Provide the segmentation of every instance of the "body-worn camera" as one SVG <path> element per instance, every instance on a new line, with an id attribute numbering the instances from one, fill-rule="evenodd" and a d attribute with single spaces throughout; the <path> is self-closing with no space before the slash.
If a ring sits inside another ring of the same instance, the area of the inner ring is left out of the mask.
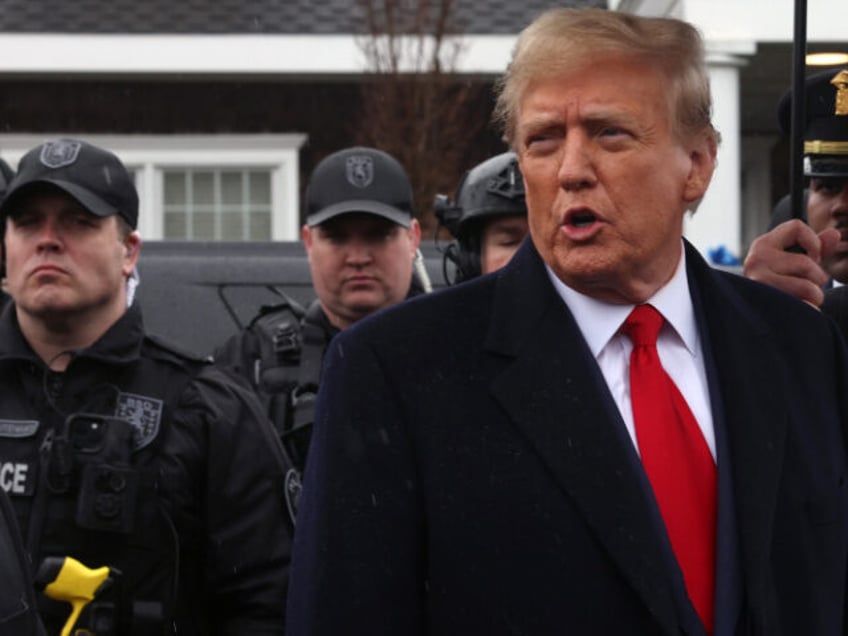
<path id="1" fill-rule="evenodd" d="M 138 471 L 131 467 L 130 458 L 133 445 L 133 429 L 131 424 L 124 419 L 96 414 L 78 413 L 68 417 L 65 426 L 69 450 L 73 458 L 74 469 L 79 471 L 76 523 L 81 527 L 96 530 L 125 533 L 132 532 L 140 481 Z"/>

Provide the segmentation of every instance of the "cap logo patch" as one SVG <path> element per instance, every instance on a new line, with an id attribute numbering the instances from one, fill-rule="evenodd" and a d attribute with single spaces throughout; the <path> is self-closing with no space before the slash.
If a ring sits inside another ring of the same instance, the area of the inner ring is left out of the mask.
<path id="1" fill-rule="evenodd" d="M 42 164 L 49 168 L 55 169 L 72 164 L 76 161 L 81 147 L 81 143 L 77 141 L 59 140 L 45 143 L 42 147 L 40 155 L 40 160 Z"/>
<path id="2" fill-rule="evenodd" d="M 374 174 L 373 161 L 371 157 L 363 155 L 354 155 L 347 158 L 346 163 L 346 177 L 349 183 L 358 188 L 364 188 L 368 186 L 373 182 Z"/>
<path id="3" fill-rule="evenodd" d="M 835 115 L 848 115 L 848 71 L 842 70 L 829 81 L 836 87 L 835 110 Z"/>

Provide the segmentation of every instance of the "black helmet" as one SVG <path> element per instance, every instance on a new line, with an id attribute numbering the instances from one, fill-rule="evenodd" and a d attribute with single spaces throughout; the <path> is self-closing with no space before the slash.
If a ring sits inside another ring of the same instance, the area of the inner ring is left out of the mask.
<path id="1" fill-rule="evenodd" d="M 515 153 L 505 152 L 484 161 L 465 173 L 457 189 L 455 202 L 451 203 L 446 195 L 436 195 L 435 212 L 440 224 L 444 225 L 455 239 L 445 250 L 443 266 L 446 282 L 451 285 L 480 275 L 481 233 L 485 222 L 495 217 L 527 214 L 524 186 Z M 457 267 L 453 281 L 449 279 L 447 264 L 450 260 Z"/>

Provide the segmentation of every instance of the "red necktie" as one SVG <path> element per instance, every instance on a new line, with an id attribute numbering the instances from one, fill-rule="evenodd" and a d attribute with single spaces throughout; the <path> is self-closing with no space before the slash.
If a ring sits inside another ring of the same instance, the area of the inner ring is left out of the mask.
<path id="1" fill-rule="evenodd" d="M 713 632 L 716 514 L 716 473 L 715 464 L 699 427 L 684 398 L 663 368 L 656 349 L 657 336 L 664 322 L 662 315 L 650 305 L 639 305 L 631 312 L 621 329 L 634 344 L 630 360 L 630 390 L 636 436 L 643 466 L 650 481 L 690 598 L 708 633 Z"/>

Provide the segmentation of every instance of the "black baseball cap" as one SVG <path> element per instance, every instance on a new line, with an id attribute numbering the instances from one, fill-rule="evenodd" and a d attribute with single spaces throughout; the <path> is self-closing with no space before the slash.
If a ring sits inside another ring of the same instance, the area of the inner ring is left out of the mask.
<path id="1" fill-rule="evenodd" d="M 812 177 L 848 177 L 848 68 L 813 74 L 805 80 L 806 107 L 805 112 L 804 149 L 804 175 Z M 790 91 L 783 96 L 778 107 L 778 116 L 780 127 L 784 133 L 789 134 L 791 126 L 791 104 L 792 96 Z"/>
<path id="2" fill-rule="evenodd" d="M 139 200 L 133 179 L 122 162 L 113 153 L 83 141 L 72 139 L 59 139 L 49 141 L 28 151 L 19 162 L 17 173 L 9 185 L 5 198 L 0 206 L 0 216 L 5 217 L 13 210 L 15 201 L 41 183 L 57 187 L 72 197 L 91 213 L 102 218 L 116 214 L 123 218 L 133 229 L 137 228 Z"/>
<path id="3" fill-rule="evenodd" d="M 313 171 L 306 190 L 306 222 L 308 226 L 315 226 L 342 214 L 357 212 L 370 213 L 390 220 L 404 227 L 409 227 L 412 221 L 413 199 L 411 184 L 403 167 L 394 157 L 382 151 L 366 147 L 353 147 L 333 153 L 322 160 Z"/>

